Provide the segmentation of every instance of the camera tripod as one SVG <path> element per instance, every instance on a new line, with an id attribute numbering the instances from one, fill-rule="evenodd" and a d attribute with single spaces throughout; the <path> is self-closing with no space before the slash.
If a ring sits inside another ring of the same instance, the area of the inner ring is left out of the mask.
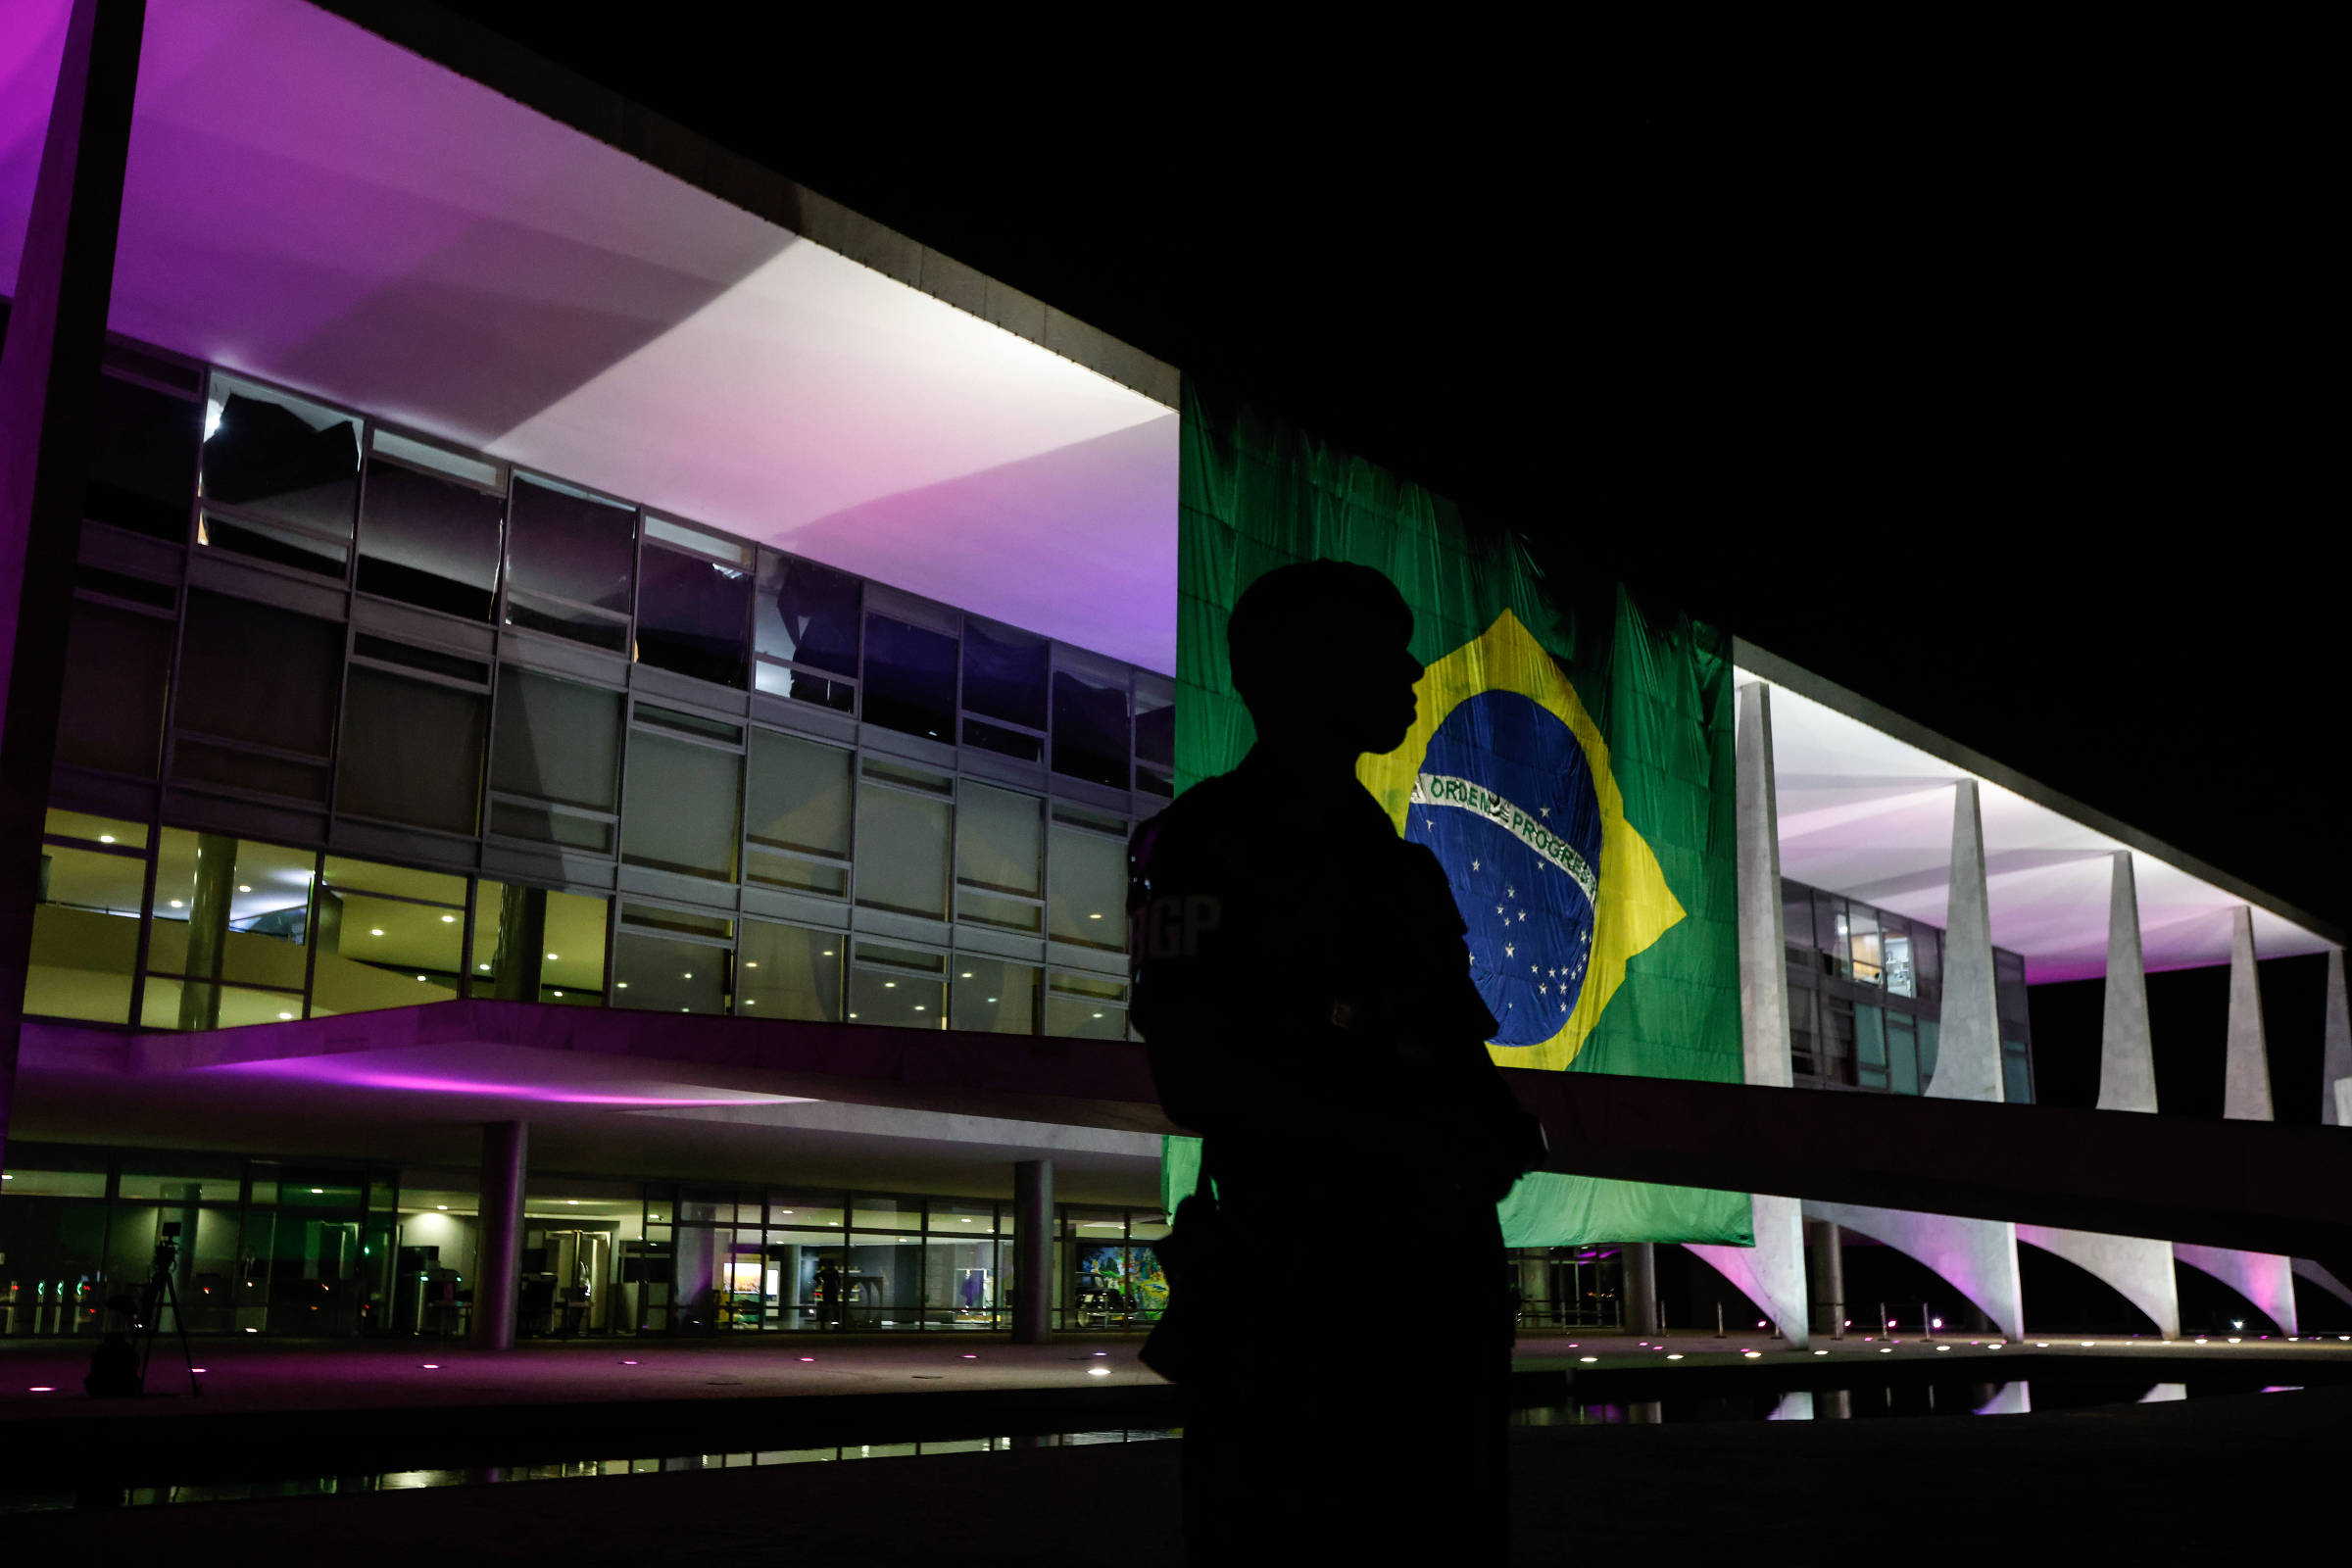
<path id="1" fill-rule="evenodd" d="M 195 1370 L 174 1282 L 179 1227 L 177 1223 L 166 1223 L 156 1245 L 151 1275 L 142 1292 L 136 1328 L 139 1335 L 138 1385 L 143 1394 L 160 1325 L 161 1307 L 170 1305 L 184 1365 L 187 1369 L 191 1395 L 201 1396 L 203 1391 Z"/>

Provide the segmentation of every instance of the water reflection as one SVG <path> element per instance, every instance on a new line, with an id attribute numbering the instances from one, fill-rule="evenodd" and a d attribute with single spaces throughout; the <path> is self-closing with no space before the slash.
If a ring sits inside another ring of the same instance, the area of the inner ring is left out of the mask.
<path id="1" fill-rule="evenodd" d="M 1859 1389 L 1800 1389 L 1706 1394 L 1653 1400 L 1599 1400 L 1522 1408 L 1513 1413 L 1514 1426 L 1542 1426 L 1867 1419 L 1881 1417 L 2027 1414 L 2034 1410 L 2156 1402 L 2256 1391 L 2261 1385 L 2247 1380 L 2147 1383 L 2082 1382 L 2047 1378 L 2002 1382 L 1939 1381 L 1886 1384 Z"/>

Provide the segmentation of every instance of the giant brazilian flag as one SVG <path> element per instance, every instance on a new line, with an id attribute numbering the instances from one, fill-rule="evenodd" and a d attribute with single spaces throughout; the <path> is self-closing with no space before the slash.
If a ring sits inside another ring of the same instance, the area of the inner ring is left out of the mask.
<path id="1" fill-rule="evenodd" d="M 1425 664 L 1416 727 L 1396 753 L 1362 760 L 1358 775 L 1406 838 L 1429 846 L 1446 868 L 1467 926 L 1476 982 L 1499 1025 L 1489 1052 L 1503 1066 L 1739 1081 L 1742 1066 L 1736 941 L 1732 686 L 1727 638 L 1685 617 L 1668 625 L 1646 615 L 1615 582 L 1547 579 L 1511 531 L 1477 527 L 1451 503 L 1273 418 L 1217 400 L 1187 379 L 1183 403 L 1176 768 L 1179 789 L 1239 764 L 1254 733 L 1231 685 L 1225 632 L 1232 605 L 1257 575 L 1289 562 L 1328 557 L 1375 566 L 1396 583 L 1415 612 L 1414 655 Z M 1538 1173 L 1523 1179 L 1500 1208 L 1510 1246 L 1654 1241 L 1752 1244 L 1750 1203 L 1742 1194 Z M 1163 1152 L 1163 1200 L 1169 1211 L 1197 1183 L 1199 1141 L 1172 1137 Z"/>

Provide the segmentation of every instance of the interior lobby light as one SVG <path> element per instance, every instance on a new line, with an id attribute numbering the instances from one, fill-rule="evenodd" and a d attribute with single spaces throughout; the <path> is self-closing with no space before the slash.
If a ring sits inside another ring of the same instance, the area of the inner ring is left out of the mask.
<path id="1" fill-rule="evenodd" d="M 959 974 L 959 978 L 973 978 L 972 971 L 964 971 Z"/>
<path id="2" fill-rule="evenodd" d="M 183 907 L 183 901 L 174 899 L 170 902 L 170 906 L 175 908 Z"/>
<path id="3" fill-rule="evenodd" d="M 446 1211 L 450 1205 L 440 1204 L 436 1206 L 437 1210 Z"/>
<path id="4" fill-rule="evenodd" d="M 440 918 L 442 923 L 454 923 L 456 919 L 456 915 L 444 913 Z"/>
<path id="5" fill-rule="evenodd" d="M 693 977 L 692 972 L 688 971 L 686 972 L 682 972 L 682 978 L 690 981 Z"/>
<path id="6" fill-rule="evenodd" d="M 237 889 L 241 893 L 250 893 L 253 891 L 250 885 L 240 884 Z"/>
<path id="7" fill-rule="evenodd" d="M 492 966 L 487 962 L 482 962 L 477 964 L 477 969 L 483 971 L 488 971 Z"/>
<path id="8" fill-rule="evenodd" d="M 293 1015 L 290 1011 L 279 1011 L 277 1017 L 281 1020 L 288 1020 L 292 1019 Z"/>
<path id="9" fill-rule="evenodd" d="M 116 841 L 114 836 L 102 834 L 98 837 L 98 842 L 105 844 L 112 844 Z"/>
<path id="10" fill-rule="evenodd" d="M 835 956 L 834 950 L 823 950 L 821 956 Z"/>
<path id="11" fill-rule="evenodd" d="M 551 952 L 546 955 L 547 960 L 558 960 L 559 955 Z"/>
<path id="12" fill-rule="evenodd" d="M 371 928 L 370 932 L 371 936 L 380 937 L 384 935 L 384 931 L 380 928 Z"/>
<path id="13" fill-rule="evenodd" d="M 756 960 L 746 960 L 745 968 L 757 968 L 759 965 Z"/>

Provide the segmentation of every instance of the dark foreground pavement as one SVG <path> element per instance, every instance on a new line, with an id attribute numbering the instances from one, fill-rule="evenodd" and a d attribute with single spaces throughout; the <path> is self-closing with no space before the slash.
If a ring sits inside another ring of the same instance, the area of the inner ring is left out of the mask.
<path id="1" fill-rule="evenodd" d="M 1520 1428 L 1513 1439 L 1516 1562 L 1756 1560 L 1959 1561 L 1993 1553 L 2031 1563 L 2062 1551 L 2169 1560 L 2287 1545 L 2338 1550 L 2352 1446 L 2352 1388 L 2336 1387 L 2015 1416 Z M 14 1558 L 64 1547 L 85 1562 L 152 1553 L 181 1561 L 237 1561 L 306 1543 L 340 1562 L 489 1561 L 509 1555 L 570 1564 L 672 1559 L 786 1561 L 813 1551 L 859 1563 L 947 1562 L 1176 1564 L 1184 1559 L 1172 1530 L 1181 1442 L 1169 1441 L 389 1492 L 342 1496 L 9 1515 L 0 1525 Z M 1364 1442 L 1365 1434 L 1318 1430 L 1310 1396 L 1294 1430 L 1268 1435 L 1270 1464 L 1289 1444 Z"/>

